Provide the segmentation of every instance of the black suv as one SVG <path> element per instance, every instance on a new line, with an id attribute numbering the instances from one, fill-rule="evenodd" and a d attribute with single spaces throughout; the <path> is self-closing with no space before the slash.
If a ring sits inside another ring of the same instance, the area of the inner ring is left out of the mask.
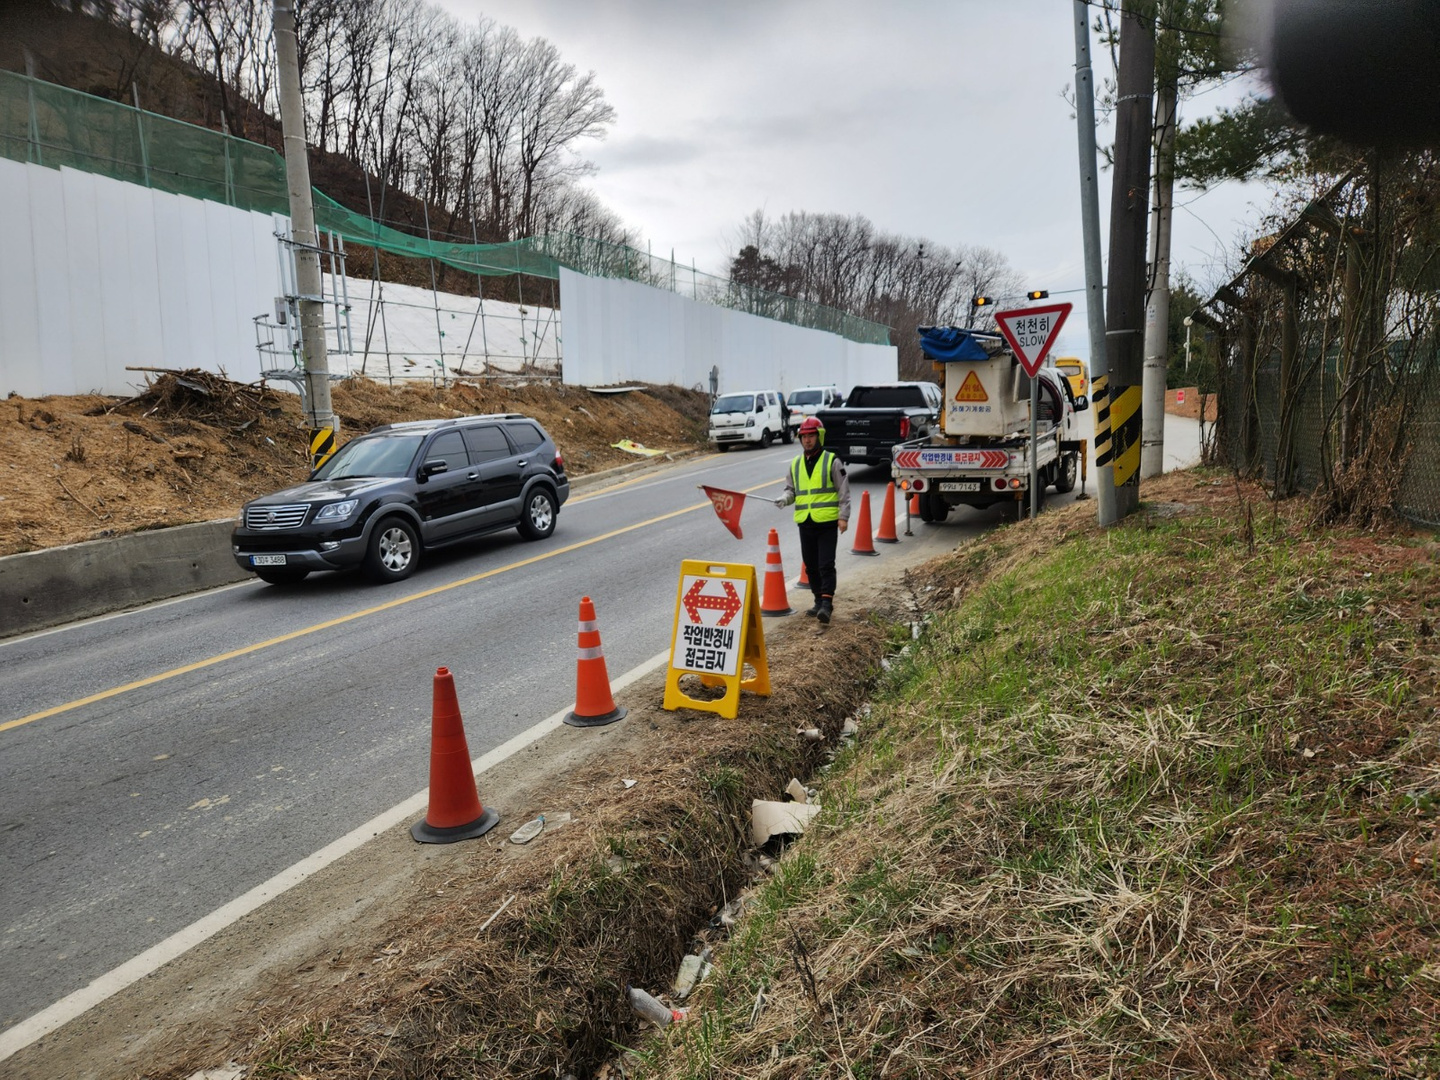
<path id="1" fill-rule="evenodd" d="M 381 582 L 404 580 L 415 569 L 422 552 L 514 526 L 529 541 L 550 537 L 570 489 L 562 457 L 540 423 L 520 414 L 508 413 L 383 425 L 347 443 L 305 482 L 245 504 L 232 538 L 232 550 L 238 565 L 272 584 L 292 584 L 317 571 L 363 567 L 368 575 Z"/>

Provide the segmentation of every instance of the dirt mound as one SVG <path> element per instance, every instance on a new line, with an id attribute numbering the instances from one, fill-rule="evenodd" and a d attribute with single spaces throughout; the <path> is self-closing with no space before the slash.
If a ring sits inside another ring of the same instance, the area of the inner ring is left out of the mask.
<path id="1" fill-rule="evenodd" d="M 194 370 L 154 372 L 144 391 L 128 399 L 89 395 L 7 399 L 0 415 L 0 452 L 9 473 L 0 500 L 0 556 L 131 532 L 235 516 L 243 502 L 306 477 L 306 423 L 297 397 L 262 383 L 240 384 L 211 373 Z M 634 455 L 611 445 L 625 439 L 673 454 L 703 447 L 708 399 L 698 392 L 668 386 L 605 394 L 555 383 L 480 380 L 439 387 L 411 384 L 392 386 L 356 378 L 335 385 L 332 404 L 341 424 L 341 441 L 382 423 L 493 412 L 520 412 L 539 420 L 553 436 L 573 477 L 637 460 Z"/>

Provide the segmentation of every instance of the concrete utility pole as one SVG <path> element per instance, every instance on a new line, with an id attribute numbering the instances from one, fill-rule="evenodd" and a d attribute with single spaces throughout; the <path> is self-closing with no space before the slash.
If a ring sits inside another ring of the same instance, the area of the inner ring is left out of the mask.
<path id="1" fill-rule="evenodd" d="M 1102 260 L 1098 206 L 1098 174 L 1095 136 L 1093 75 L 1090 60 L 1088 0 L 1074 0 L 1073 6 L 1076 66 L 1075 88 L 1081 189 L 1081 209 L 1087 314 L 1090 348 L 1091 406 L 1096 425 L 1097 445 L 1102 413 L 1108 420 L 1108 396 L 1095 388 L 1108 386 Z M 1113 468 L 1098 468 L 1096 486 L 1098 518 L 1103 526 L 1116 521 Z"/>
<path id="2" fill-rule="evenodd" d="M 1106 322 L 1110 409 L 1109 438 L 1103 444 L 1097 431 L 1097 464 L 1113 466 L 1117 520 L 1138 509 L 1141 447 L 1145 265 L 1155 60 L 1154 21 L 1135 14 L 1138 0 L 1123 0 L 1117 92 L 1115 160 L 1111 210 Z"/>
<path id="3" fill-rule="evenodd" d="M 303 400 L 309 426 L 309 449 L 312 468 L 320 466 L 334 452 L 339 424 L 332 410 L 324 325 L 320 253 L 310 183 L 294 16 L 294 0 L 274 0 L 274 29 L 284 150 L 296 272 L 302 355 L 305 369 Z"/>
<path id="4" fill-rule="evenodd" d="M 1141 479 L 1160 477 L 1164 470 L 1164 414 L 1169 352 L 1171 219 L 1173 211 L 1174 144 L 1177 118 L 1177 85 L 1167 77 L 1156 90 L 1156 122 L 1154 136 L 1154 202 L 1151 213 L 1149 247 L 1150 285 L 1146 319 L 1143 370 L 1143 414 Z M 1166 35 L 1173 43 L 1174 31 L 1165 31 Z M 1166 66 L 1173 72 L 1173 63 Z"/>

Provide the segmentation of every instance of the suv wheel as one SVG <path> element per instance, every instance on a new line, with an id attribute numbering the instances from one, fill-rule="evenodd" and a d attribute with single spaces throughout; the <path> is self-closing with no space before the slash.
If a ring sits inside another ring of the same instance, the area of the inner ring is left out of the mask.
<path id="1" fill-rule="evenodd" d="M 257 577 L 266 583 L 279 586 L 292 585 L 304 580 L 308 575 L 309 571 L 305 569 L 287 568 L 256 569 Z"/>
<path id="2" fill-rule="evenodd" d="M 528 540 L 539 540 L 549 537 L 555 529 L 557 512 L 555 498 L 548 489 L 542 486 L 534 487 L 526 499 L 517 529 L 522 537 Z"/>
<path id="3" fill-rule="evenodd" d="M 418 562 L 420 546 L 415 529 L 407 520 L 399 517 L 389 517 L 379 523 L 372 534 L 364 564 L 365 572 L 373 579 L 380 582 L 395 582 L 410 576 Z"/>

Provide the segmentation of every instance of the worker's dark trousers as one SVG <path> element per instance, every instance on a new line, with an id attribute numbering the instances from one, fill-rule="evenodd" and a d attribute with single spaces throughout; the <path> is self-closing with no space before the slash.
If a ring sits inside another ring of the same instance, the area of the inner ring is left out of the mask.
<path id="1" fill-rule="evenodd" d="M 835 562 L 839 531 L 837 522 L 820 523 L 807 521 L 798 524 L 802 558 L 811 590 L 817 601 L 823 596 L 834 597 L 836 588 L 836 567 Z"/>

